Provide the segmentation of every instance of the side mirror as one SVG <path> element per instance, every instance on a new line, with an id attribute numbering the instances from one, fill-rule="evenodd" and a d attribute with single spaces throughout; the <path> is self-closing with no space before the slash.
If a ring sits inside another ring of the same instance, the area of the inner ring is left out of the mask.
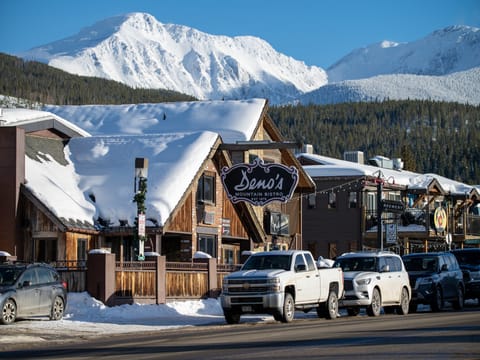
<path id="1" fill-rule="evenodd" d="M 306 265 L 304 264 L 300 264 L 295 266 L 295 271 L 297 272 L 306 271 Z"/>
<path id="2" fill-rule="evenodd" d="M 389 265 L 385 265 L 381 268 L 381 272 L 390 272 L 390 270 Z"/>
<path id="3" fill-rule="evenodd" d="M 448 271 L 448 265 L 447 264 L 443 264 L 441 268 L 442 273 L 444 271 Z"/>
<path id="4" fill-rule="evenodd" d="M 31 281 L 23 281 L 23 284 L 22 282 L 21 287 L 27 287 L 32 285 Z"/>

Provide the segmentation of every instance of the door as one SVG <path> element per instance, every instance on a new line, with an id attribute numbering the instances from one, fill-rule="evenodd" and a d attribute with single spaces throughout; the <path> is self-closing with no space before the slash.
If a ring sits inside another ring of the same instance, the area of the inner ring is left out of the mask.
<path id="1" fill-rule="evenodd" d="M 54 277 L 53 273 L 49 269 L 43 268 L 37 268 L 39 301 L 38 315 L 46 315 L 50 314 L 53 302 Z"/>
<path id="2" fill-rule="evenodd" d="M 17 295 L 16 299 L 17 303 L 17 308 L 18 316 L 23 316 L 34 315 L 38 309 L 39 303 L 39 292 L 37 286 L 37 277 L 35 269 L 27 269 L 20 278 L 18 283 L 18 287 L 16 291 Z"/>
<path id="3" fill-rule="evenodd" d="M 384 256 L 379 258 L 379 270 L 385 269 L 387 265 L 390 271 L 380 272 L 381 284 L 382 299 L 382 303 L 398 302 L 401 296 L 402 285 L 403 279 L 402 280 L 401 266 L 399 267 L 394 257 L 388 256 Z"/>
<path id="4" fill-rule="evenodd" d="M 312 303 L 318 301 L 319 291 L 319 285 L 318 270 L 315 268 L 313 269 L 309 267 L 303 255 L 304 254 L 297 254 L 294 260 L 294 265 L 296 288 L 296 297 L 295 302 L 300 304 L 301 303 Z"/>

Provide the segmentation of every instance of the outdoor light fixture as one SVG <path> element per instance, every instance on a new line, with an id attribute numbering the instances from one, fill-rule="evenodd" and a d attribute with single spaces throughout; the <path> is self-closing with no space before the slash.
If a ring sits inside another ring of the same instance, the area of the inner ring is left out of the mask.
<path id="1" fill-rule="evenodd" d="M 137 240 L 138 238 L 138 260 L 142 261 L 145 259 L 144 252 L 144 245 L 146 237 L 145 226 L 145 215 L 146 209 L 145 205 L 147 188 L 148 162 L 148 158 L 135 158 L 135 176 L 134 197 L 133 201 L 137 204 L 137 209 L 136 230 L 134 235 Z M 138 192 L 137 189 L 137 178 L 138 180 Z"/>

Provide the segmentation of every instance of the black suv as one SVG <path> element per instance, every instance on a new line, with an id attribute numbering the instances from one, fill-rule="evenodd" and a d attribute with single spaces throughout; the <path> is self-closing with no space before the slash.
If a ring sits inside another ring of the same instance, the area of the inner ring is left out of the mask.
<path id="1" fill-rule="evenodd" d="M 12 324 L 17 318 L 24 317 L 47 316 L 52 320 L 58 320 L 62 318 L 65 310 L 67 298 L 67 284 L 61 280 L 57 271 L 49 265 L 41 264 L 0 263 L 0 323 L 5 324 Z"/>
<path id="2" fill-rule="evenodd" d="M 465 299 L 476 299 L 480 305 L 480 248 L 466 248 L 464 249 L 456 249 L 451 251 L 455 256 L 463 272 L 465 287 Z"/>
<path id="3" fill-rule="evenodd" d="M 448 252 L 434 252 L 430 253 L 415 253 L 403 256 L 402 259 L 409 275 L 412 294 L 409 312 L 416 312 L 418 304 L 425 304 L 429 305 L 433 311 L 440 311 L 444 306 L 445 301 L 451 302 L 454 308 L 458 310 L 462 309 L 464 304 L 464 297 L 465 289 L 463 279 L 463 275 L 455 256 Z"/>

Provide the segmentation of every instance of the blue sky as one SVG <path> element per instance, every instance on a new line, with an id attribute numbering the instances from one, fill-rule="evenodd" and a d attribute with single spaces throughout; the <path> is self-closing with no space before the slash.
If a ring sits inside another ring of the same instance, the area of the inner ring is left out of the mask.
<path id="1" fill-rule="evenodd" d="M 230 36 L 251 35 L 264 39 L 278 51 L 308 64 L 327 68 L 352 50 L 385 40 L 407 42 L 419 39 L 436 30 L 452 25 L 468 25 L 480 28 L 480 0 L 284 0 L 0 0 L 0 52 L 13 54 L 76 34 L 81 28 L 92 25 L 97 21 L 116 15 L 132 12 L 146 12 L 152 14 L 159 22 L 186 25 L 207 33 Z"/>

